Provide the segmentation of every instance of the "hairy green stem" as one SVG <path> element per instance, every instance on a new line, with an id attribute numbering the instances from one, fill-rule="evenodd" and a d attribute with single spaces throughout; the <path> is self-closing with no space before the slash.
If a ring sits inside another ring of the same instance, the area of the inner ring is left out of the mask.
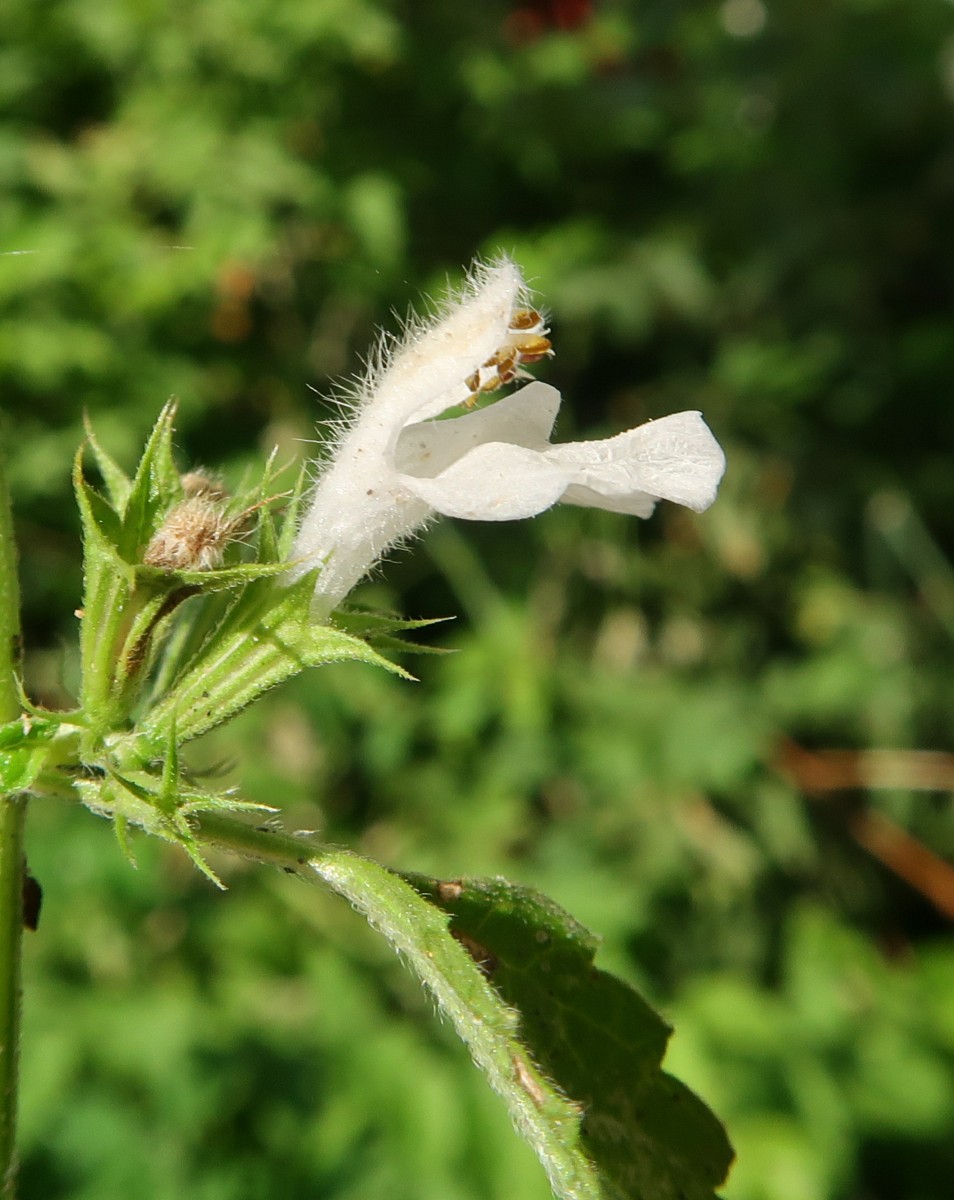
<path id="1" fill-rule="evenodd" d="M 296 870 L 310 861 L 320 859 L 334 852 L 314 838 L 294 836 L 274 829 L 267 825 L 253 826 L 244 821 L 212 812 L 204 812 L 190 819 L 196 839 L 203 844 L 233 851 L 258 861 Z"/>
<path id="2" fill-rule="evenodd" d="M 17 1163 L 16 1140 L 21 992 L 21 955 L 23 920 L 22 893 L 24 874 L 24 822 L 26 803 L 24 797 L 4 797 L 0 803 L 0 1173 L 0 1195 L 6 1200 L 15 1196 Z"/>
<path id="3" fill-rule="evenodd" d="M 15 1196 L 17 1163 L 16 1146 L 21 988 L 22 920 L 22 893 L 24 874 L 24 829 L 26 806 L 24 797 L 3 795 L 0 799 L 0 1195 L 6 1200 Z M 21 711 L 15 673 L 19 652 L 20 635 L 17 566 L 11 507 L 8 495 L 2 449 L 0 444 L 0 722 L 15 720 Z"/>
<path id="4" fill-rule="evenodd" d="M 16 550 L 14 538 L 12 514 L 7 488 L 2 441 L 0 441 L 0 723 L 14 720 L 19 715 L 20 707 L 15 674 L 15 668 L 19 653 L 20 626 L 19 615 L 19 597 Z"/>

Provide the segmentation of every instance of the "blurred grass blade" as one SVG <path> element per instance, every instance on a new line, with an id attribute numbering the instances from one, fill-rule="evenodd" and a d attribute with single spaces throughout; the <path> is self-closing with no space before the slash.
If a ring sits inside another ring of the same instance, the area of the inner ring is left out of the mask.
<path id="1" fill-rule="evenodd" d="M 868 520 L 891 549 L 919 589 L 924 600 L 948 635 L 954 638 L 954 570 L 950 561 L 924 524 L 909 497 L 898 491 L 883 490 L 874 496 L 868 506 Z"/>

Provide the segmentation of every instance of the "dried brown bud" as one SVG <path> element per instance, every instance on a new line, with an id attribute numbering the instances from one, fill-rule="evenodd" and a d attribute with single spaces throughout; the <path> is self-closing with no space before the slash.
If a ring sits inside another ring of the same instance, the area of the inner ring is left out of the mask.
<path id="1" fill-rule="evenodd" d="M 214 500 L 223 500 L 228 498 L 229 494 L 220 477 L 211 474 L 200 467 L 182 475 L 180 480 L 183 491 L 187 498 L 204 497 Z"/>
<path id="2" fill-rule="evenodd" d="M 237 527 L 236 520 L 228 517 L 219 501 L 202 495 L 194 495 L 171 508 L 149 543 L 143 556 L 144 565 L 171 571 L 199 571 L 212 570 L 221 565 L 223 554 Z"/>

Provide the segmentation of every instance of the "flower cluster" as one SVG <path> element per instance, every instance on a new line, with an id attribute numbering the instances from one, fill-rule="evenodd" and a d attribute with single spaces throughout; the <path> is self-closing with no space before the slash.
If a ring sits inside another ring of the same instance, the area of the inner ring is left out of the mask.
<path id="1" fill-rule="evenodd" d="M 527 304 L 526 289 L 518 267 L 507 259 L 474 269 L 465 288 L 433 321 L 411 327 L 392 353 L 382 353 L 357 390 L 352 409 L 319 476 L 296 538 L 290 575 L 295 579 L 320 565 L 315 600 L 316 615 L 325 617 L 392 546 L 412 535 L 437 514 L 490 522 L 536 516 L 559 501 L 647 517 L 661 498 L 701 511 L 712 503 L 726 464 L 724 454 L 698 412 L 676 413 L 607 439 L 553 445 L 550 440 L 560 402 L 560 392 L 541 382 L 533 382 L 483 408 L 474 406 L 518 374 L 520 361 L 536 361 L 549 351 L 541 319 Z M 534 316 L 532 354 L 519 338 Z"/>

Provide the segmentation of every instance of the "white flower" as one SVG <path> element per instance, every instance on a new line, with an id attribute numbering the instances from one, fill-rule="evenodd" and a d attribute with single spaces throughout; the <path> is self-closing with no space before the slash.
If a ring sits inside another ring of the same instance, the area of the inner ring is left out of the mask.
<path id="1" fill-rule="evenodd" d="M 362 383 L 351 414 L 319 476 L 295 542 L 290 577 L 297 578 L 320 564 L 315 601 L 316 615 L 326 616 L 393 545 L 419 530 L 431 517 L 440 514 L 472 520 L 505 521 L 535 516 L 560 501 L 648 517 L 658 499 L 668 499 L 701 512 L 712 503 L 726 464 L 724 454 L 698 412 L 679 412 L 604 440 L 551 445 L 549 441 L 561 399 L 557 389 L 535 381 L 493 404 L 441 420 L 437 417 L 514 377 L 520 362 L 543 357 L 542 321 L 525 306 L 525 288 L 518 268 L 508 260 L 475 268 L 465 291 L 433 322 L 410 330 L 388 362 L 386 355 Z"/>

